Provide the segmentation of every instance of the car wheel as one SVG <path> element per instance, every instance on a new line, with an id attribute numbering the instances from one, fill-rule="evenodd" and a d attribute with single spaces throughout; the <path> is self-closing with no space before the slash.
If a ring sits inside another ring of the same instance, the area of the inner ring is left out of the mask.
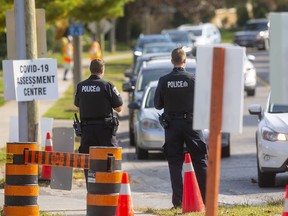
<path id="1" fill-rule="evenodd" d="M 247 96 L 255 96 L 255 89 L 249 89 L 251 90 L 247 90 Z"/>
<path id="2" fill-rule="evenodd" d="M 222 158 L 229 157 L 230 157 L 230 142 L 229 140 L 228 146 L 222 147 L 221 152 L 221 156 Z"/>
<path id="3" fill-rule="evenodd" d="M 258 179 L 258 185 L 260 188 L 273 187 L 275 186 L 275 183 L 276 173 L 270 172 L 261 172 L 259 165 L 259 161 L 257 156 L 257 163 Z"/>
<path id="4" fill-rule="evenodd" d="M 148 151 L 138 147 L 137 145 L 136 149 L 137 159 L 141 160 L 142 159 L 148 159 Z"/>

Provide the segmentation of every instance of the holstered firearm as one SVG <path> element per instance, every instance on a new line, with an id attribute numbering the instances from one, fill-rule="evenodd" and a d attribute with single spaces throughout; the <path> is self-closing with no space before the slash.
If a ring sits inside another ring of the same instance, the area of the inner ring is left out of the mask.
<path id="1" fill-rule="evenodd" d="M 105 118 L 105 122 L 108 127 L 111 128 L 112 132 L 112 135 L 115 136 L 118 129 L 119 123 L 119 121 L 117 117 L 115 116 L 111 116 L 113 117 Z"/>
<path id="2" fill-rule="evenodd" d="M 167 114 L 163 113 L 160 115 L 158 112 L 158 117 L 160 125 L 165 129 L 169 127 L 170 118 L 169 117 Z"/>
<path id="3" fill-rule="evenodd" d="M 77 113 L 74 113 L 73 124 L 73 126 L 76 136 L 81 136 L 82 132 L 81 128 L 81 124 L 78 118 Z"/>

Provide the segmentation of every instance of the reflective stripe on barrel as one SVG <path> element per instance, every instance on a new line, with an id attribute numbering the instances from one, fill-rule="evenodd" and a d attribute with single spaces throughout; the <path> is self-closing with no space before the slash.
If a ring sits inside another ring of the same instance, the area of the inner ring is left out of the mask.
<path id="1" fill-rule="evenodd" d="M 89 193 L 94 194 L 102 194 L 119 193 L 121 184 L 122 172 L 96 172 L 89 170 L 88 177 L 88 183 Z"/>
<path id="2" fill-rule="evenodd" d="M 122 148 L 108 147 L 98 147 L 92 146 L 94 147 L 90 147 L 89 154 L 90 169 L 97 172 L 97 171 L 102 172 L 107 172 L 107 159 L 109 155 L 113 155 L 114 159 L 113 167 L 114 171 L 118 171 L 121 170 L 122 150 Z"/>
<path id="3" fill-rule="evenodd" d="M 6 164 L 6 181 L 4 189 L 5 198 L 4 201 L 4 215 L 9 216 L 13 216 L 17 215 L 21 216 L 27 215 L 34 216 L 39 215 L 39 207 L 37 201 L 39 193 L 38 178 L 38 165 L 32 164 L 24 165 L 24 149 L 35 150 L 37 149 L 37 143 L 7 143 L 7 155 L 13 155 L 13 163 Z"/>
<path id="4" fill-rule="evenodd" d="M 110 216 L 115 215 L 116 210 L 118 203 L 119 194 L 115 194 L 100 195 L 94 194 L 87 194 L 87 216 L 97 215 L 106 216 Z"/>

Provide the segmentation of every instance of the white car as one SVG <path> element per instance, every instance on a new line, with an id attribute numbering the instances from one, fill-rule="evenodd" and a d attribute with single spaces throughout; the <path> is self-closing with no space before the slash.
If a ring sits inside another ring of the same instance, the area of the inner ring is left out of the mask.
<path id="1" fill-rule="evenodd" d="M 220 43 L 221 41 L 221 34 L 219 30 L 214 24 L 210 23 L 205 23 L 203 24 L 197 25 L 185 24 L 178 27 L 177 29 L 180 30 L 188 31 L 189 32 L 193 42 L 195 46 L 202 45 L 207 45 L 211 44 Z"/>
<path id="2" fill-rule="evenodd" d="M 255 61 L 255 56 L 253 55 L 245 55 L 244 58 L 244 89 L 247 94 L 247 96 L 255 96 L 257 82 L 257 78 L 256 69 L 254 65 L 253 64 L 254 59 Z"/>
<path id="3" fill-rule="evenodd" d="M 258 179 L 258 183 L 259 187 L 271 187 L 275 186 L 275 182 L 276 174 L 279 173 L 288 171 L 287 165 L 288 157 L 288 147 L 287 143 L 288 139 L 288 104 L 272 104 L 270 101 L 270 94 L 269 94 L 266 105 L 263 109 L 260 104 L 256 104 L 250 105 L 248 109 L 251 115 L 257 115 L 259 119 L 258 127 L 256 133 L 257 161 Z"/>

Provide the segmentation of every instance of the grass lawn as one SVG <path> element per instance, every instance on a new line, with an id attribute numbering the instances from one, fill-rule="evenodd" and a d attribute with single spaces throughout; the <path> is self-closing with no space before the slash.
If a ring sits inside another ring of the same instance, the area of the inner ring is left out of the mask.
<path id="1" fill-rule="evenodd" d="M 222 39 L 222 43 L 233 43 L 233 38 L 235 31 L 236 30 L 224 29 L 220 29 Z"/>
<path id="2" fill-rule="evenodd" d="M 219 206 L 218 211 L 218 216 L 278 216 L 282 215 L 284 205 L 284 201 L 278 201 L 276 202 L 271 202 L 264 206 L 253 206 L 245 205 L 223 206 Z M 205 216 L 205 213 L 197 213 L 195 212 L 191 213 L 181 214 L 181 209 L 171 210 L 167 210 L 147 209 L 142 209 L 143 212 L 153 214 L 153 215 L 166 216 L 182 215 L 189 216 Z"/>
<path id="3" fill-rule="evenodd" d="M 56 101 L 56 102 L 53 107 L 50 108 L 44 115 L 44 117 L 48 117 L 56 119 L 72 119 L 73 117 L 73 113 L 77 111 L 77 110 L 74 105 L 74 93 L 73 84 L 71 84 L 70 88 L 65 92 L 64 97 L 63 97 Z M 105 65 L 106 67 L 105 72 L 104 79 L 109 81 L 111 82 L 117 87 L 118 91 L 121 91 L 122 87 L 122 83 L 125 81 L 124 72 L 131 66 L 132 62 L 132 58 L 127 58 L 129 59 L 123 59 L 110 61 L 106 61 Z M 83 79 L 86 79 L 90 75 L 90 71 L 86 71 L 84 77 L 83 75 Z"/>

